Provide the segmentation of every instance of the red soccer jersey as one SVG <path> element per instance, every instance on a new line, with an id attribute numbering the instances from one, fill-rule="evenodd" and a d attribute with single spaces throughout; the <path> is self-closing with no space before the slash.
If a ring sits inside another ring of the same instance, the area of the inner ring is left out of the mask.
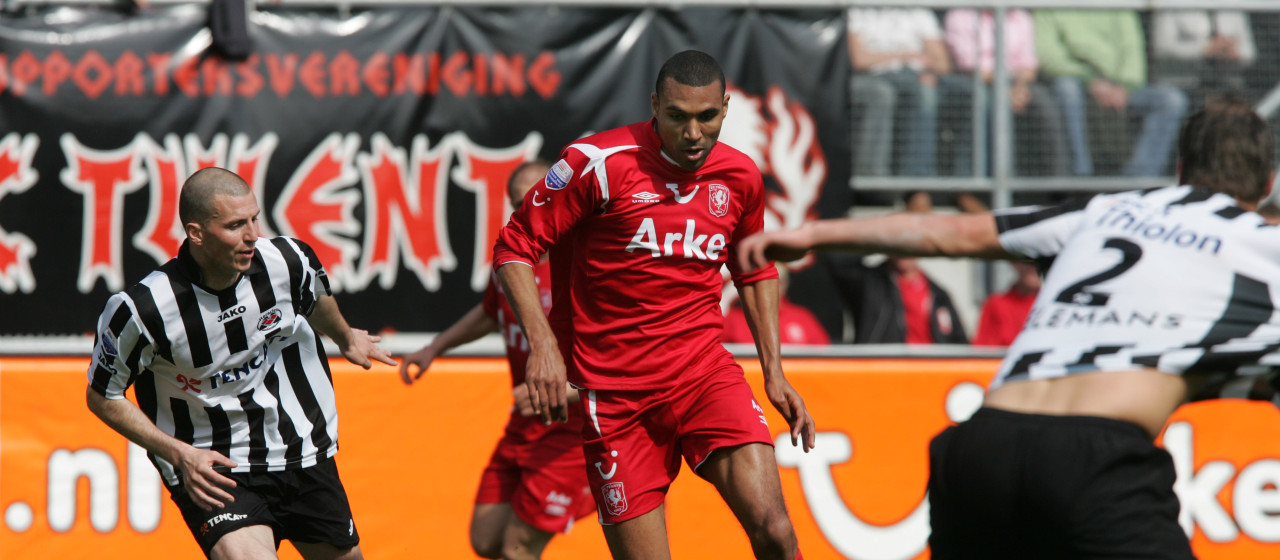
<path id="1" fill-rule="evenodd" d="M 499 235 L 494 252 L 494 268 L 514 262 L 532 265 L 550 248 L 554 306 L 549 318 L 557 336 L 573 340 L 568 379 L 578 387 L 597 389 L 654 389 L 672 386 L 681 375 L 701 372 L 700 366 L 728 355 L 719 342 L 723 322 L 719 307 L 722 265 L 727 264 L 736 283 L 750 283 L 778 276 L 771 265 L 746 275 L 739 269 L 735 253 L 737 241 L 762 229 L 764 188 L 760 172 L 745 154 L 718 142 L 698 171 L 682 170 L 663 155 L 651 120 L 586 137 L 566 147 L 544 181 L 532 190 Z"/>
<path id="2" fill-rule="evenodd" d="M 511 373 L 512 387 L 524 383 L 526 366 L 529 355 L 529 346 L 512 309 L 504 294 L 495 272 L 493 273 L 483 297 L 482 303 L 485 313 L 496 320 L 504 343 Z M 549 265 L 545 262 L 540 262 L 535 268 L 535 278 L 544 308 L 549 311 L 552 307 L 552 297 Z"/>
<path id="3" fill-rule="evenodd" d="M 1011 289 L 1003 293 L 991 295 L 983 304 L 976 335 L 971 344 L 981 346 L 1009 346 L 1021 330 L 1039 293 L 1023 294 Z"/>

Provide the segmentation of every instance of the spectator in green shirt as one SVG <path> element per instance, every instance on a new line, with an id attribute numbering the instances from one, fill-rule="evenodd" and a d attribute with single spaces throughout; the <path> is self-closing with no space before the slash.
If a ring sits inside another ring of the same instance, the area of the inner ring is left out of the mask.
<path id="1" fill-rule="evenodd" d="M 1188 105 L 1187 95 L 1177 88 L 1148 84 L 1145 40 L 1137 12 L 1129 10 L 1037 10 L 1034 14 L 1036 44 L 1042 75 L 1050 81 L 1062 108 L 1072 159 L 1072 172 L 1077 175 L 1092 175 L 1094 170 L 1086 119 L 1086 101 L 1090 97 L 1101 110 L 1121 115 L 1131 113 L 1142 116 L 1141 130 L 1122 173 L 1131 176 L 1160 176 L 1168 174 L 1172 148 L 1178 134 L 1179 125 Z"/>

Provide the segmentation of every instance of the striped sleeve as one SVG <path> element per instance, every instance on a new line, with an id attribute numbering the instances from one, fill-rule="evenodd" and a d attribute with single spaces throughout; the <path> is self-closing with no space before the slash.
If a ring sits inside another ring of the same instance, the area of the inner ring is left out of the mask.
<path id="1" fill-rule="evenodd" d="M 995 211 L 995 217 L 1000 245 L 1009 252 L 1031 258 L 1051 257 L 1061 251 L 1067 240 L 1078 228 L 1083 220 L 1085 208 L 1092 199 L 1085 198 L 1057 206 L 1043 207 L 1034 206 L 1013 208 Z"/>
<path id="2" fill-rule="evenodd" d="M 289 270 L 289 280 L 296 313 L 305 316 L 310 316 L 319 297 L 331 294 L 328 278 L 323 266 L 314 252 L 306 243 L 294 238 L 278 237 L 270 241 L 280 252 Z"/>
<path id="3" fill-rule="evenodd" d="M 152 345 L 144 334 L 137 316 L 126 295 L 118 292 L 110 298 L 98 320 L 92 357 L 88 373 L 88 380 L 91 388 L 104 397 L 111 399 L 123 398 L 126 390 L 150 360 Z"/>

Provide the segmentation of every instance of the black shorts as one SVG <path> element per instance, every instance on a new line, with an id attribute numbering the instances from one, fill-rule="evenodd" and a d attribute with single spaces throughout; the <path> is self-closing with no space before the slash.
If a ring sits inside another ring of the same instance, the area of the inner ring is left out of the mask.
<path id="1" fill-rule="evenodd" d="M 237 482 L 237 486 L 226 490 L 235 497 L 235 501 L 227 503 L 224 508 L 206 511 L 198 507 L 181 485 L 169 487 L 171 497 L 180 510 L 187 525 L 207 557 L 220 538 L 235 530 L 254 525 L 267 525 L 273 530 L 277 548 L 282 540 L 309 543 L 328 543 L 339 549 L 348 549 L 357 545 L 359 541 L 347 498 L 334 459 L 328 459 L 308 468 L 262 473 L 223 473 Z"/>
<path id="2" fill-rule="evenodd" d="M 942 431 L 930 444 L 930 477 L 928 485 L 932 532 L 929 540 L 933 559 L 1096 559 L 1107 558 L 1194 559 L 1188 539 L 1178 522 L 1179 502 L 1173 488 L 1176 473 L 1168 452 L 1154 445 L 1143 429 L 1132 423 L 1100 417 L 1031 415 L 981 408 L 970 420 Z"/>

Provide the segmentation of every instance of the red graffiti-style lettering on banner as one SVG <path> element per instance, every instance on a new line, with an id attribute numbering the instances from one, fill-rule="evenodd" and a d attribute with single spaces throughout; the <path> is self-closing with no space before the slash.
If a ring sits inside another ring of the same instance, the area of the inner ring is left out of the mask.
<path id="1" fill-rule="evenodd" d="M 364 287 L 377 275 L 383 288 L 394 287 L 399 267 L 399 257 L 403 255 L 405 268 L 415 273 L 424 286 L 433 291 L 438 290 L 441 284 L 440 271 L 456 269 L 456 260 L 449 246 L 445 198 L 448 182 L 447 175 L 451 141 L 449 136 L 433 149 L 428 149 L 426 137 L 418 137 L 413 141 L 411 162 L 407 162 L 404 149 L 395 147 L 384 135 L 378 134 L 372 138 L 372 154 L 360 154 L 358 160 L 363 182 L 366 212 L 365 239 L 359 284 Z"/>
<path id="2" fill-rule="evenodd" d="M 542 137 L 536 133 L 531 133 L 519 144 L 508 148 L 498 149 L 488 148 L 471 143 L 465 136 L 457 135 L 456 148 L 460 167 L 453 172 L 453 178 L 462 188 L 475 193 L 477 202 L 474 256 L 471 284 L 476 291 L 481 291 L 488 283 L 492 257 L 492 249 L 498 231 L 506 222 L 511 210 L 506 196 L 508 180 L 515 169 L 523 162 L 535 158 L 542 145 Z"/>
<path id="3" fill-rule="evenodd" d="M 259 223 L 260 231 L 264 237 L 273 237 L 277 234 L 267 225 L 267 207 L 265 203 L 265 176 L 270 159 L 278 145 L 278 136 L 274 133 L 267 133 L 253 145 L 249 145 L 249 139 L 246 135 L 238 134 L 233 137 L 227 159 L 230 163 L 230 169 L 246 181 L 256 195 L 261 213 Z"/>
<path id="4" fill-rule="evenodd" d="M 167 135 L 163 146 L 152 143 L 145 156 L 149 177 L 150 193 L 147 218 L 142 228 L 134 237 L 134 245 L 161 263 L 175 256 L 185 235 L 178 214 L 178 200 L 181 182 L 187 175 L 182 161 L 183 151 L 177 135 Z"/>
<path id="5" fill-rule="evenodd" d="M 193 174 L 196 170 L 212 167 L 226 168 L 226 163 L 228 140 L 224 134 L 215 134 L 208 147 L 203 146 L 199 138 L 194 135 L 187 135 L 184 139 L 183 146 L 185 150 L 187 165 Z"/>
<path id="6" fill-rule="evenodd" d="M 88 294 L 101 276 L 110 291 L 123 289 L 122 235 L 125 195 L 149 185 L 147 215 L 142 228 L 131 232 L 134 247 L 162 263 L 176 254 L 184 235 L 177 208 L 181 185 L 191 171 L 211 164 L 229 168 L 249 182 L 264 216 L 269 214 L 283 235 L 295 237 L 310 245 L 327 268 L 334 288 L 364 290 L 376 277 L 383 288 L 395 287 L 401 267 L 411 271 L 430 292 L 440 289 L 442 272 L 457 269 L 457 259 L 449 241 L 445 199 L 451 182 L 475 195 L 475 242 L 471 274 L 473 286 L 478 292 L 487 278 L 493 236 L 511 210 L 505 202 L 506 178 L 519 163 L 535 156 L 542 144 L 541 136 L 532 132 L 516 145 L 498 149 L 474 145 L 461 131 L 444 136 L 433 148 L 424 135 L 415 136 L 407 153 L 382 134 L 373 135 L 369 154 L 360 152 L 360 136 L 334 134 L 322 141 L 292 174 L 278 199 L 269 206 L 264 203 L 263 180 L 279 138 L 270 132 L 252 145 L 246 135 L 214 135 L 206 147 L 196 135 L 167 135 L 161 142 L 140 134 L 125 147 L 109 151 L 91 150 L 70 135 L 63 135 L 62 146 L 68 165 L 60 175 L 63 185 L 82 196 L 85 207 L 78 290 Z M 0 266 L 0 289 L 8 291 L 35 285 L 25 261 L 36 251 L 25 237 L 6 236 L 0 229 L 0 265 L 16 257 L 24 262 L 18 273 Z M 0 147 L 0 172 L 12 174 L 13 161 L 2 154 L 21 153 L 26 177 L 16 189 L 12 180 L 0 184 L 0 196 L 27 188 L 36 181 L 30 165 L 37 138 L 32 134 L 20 150 L 13 134 Z M 354 208 L 363 201 L 364 223 L 354 215 Z M 263 235 L 274 236 L 263 219 Z M 352 240 L 363 231 L 363 243 Z"/>
<path id="7" fill-rule="evenodd" d="M 256 97 L 268 85 L 278 98 L 292 95 L 300 84 L 302 92 L 314 98 L 403 95 L 436 95 L 443 91 L 457 97 L 484 96 L 522 96 L 530 91 L 547 100 L 556 95 L 562 79 L 553 54 L 543 51 L 529 60 L 526 54 L 456 52 L 448 53 L 413 53 L 376 51 L 361 59 L 344 50 L 332 55 L 322 52 L 253 54 L 243 61 L 231 63 L 217 57 L 175 56 L 171 53 L 148 53 L 143 56 L 126 49 L 112 61 L 93 48 L 70 56 L 57 49 L 41 56 L 25 49 L 10 61 L 8 55 L 0 54 L 0 92 L 8 91 L 17 96 L 37 94 L 47 97 L 70 94 L 71 89 L 93 100 L 107 93 L 117 97 L 168 96 L 171 84 L 186 97 Z"/>
<path id="8" fill-rule="evenodd" d="M 263 207 L 263 186 L 265 163 L 278 142 L 274 134 L 265 135 L 256 145 L 250 146 L 248 137 L 239 133 L 229 141 L 225 134 L 215 134 L 207 149 L 194 133 L 181 138 L 174 134 L 165 136 L 162 145 L 142 136 L 138 140 L 145 149 L 145 162 L 149 181 L 149 207 L 145 223 L 133 238 L 133 245 L 151 256 L 160 264 L 176 256 L 179 247 L 186 235 L 178 213 L 181 185 L 191 172 L 208 167 L 225 167 L 237 173 L 249 183 L 259 203 L 259 208 Z"/>
<path id="9" fill-rule="evenodd" d="M 121 149 L 105 151 L 92 150 L 82 145 L 70 134 L 64 134 L 60 141 L 69 166 L 60 173 L 63 184 L 84 197 L 82 254 L 77 287 L 82 293 L 89 293 L 98 277 L 103 277 L 110 291 L 118 291 L 124 287 L 123 268 L 121 257 L 121 239 L 123 228 L 123 199 L 126 194 L 140 189 L 146 183 L 146 175 L 141 171 L 139 163 L 142 159 L 139 146 L 147 142 L 136 140 Z"/>
<path id="10" fill-rule="evenodd" d="M 360 179 L 353 162 L 361 140 L 354 134 L 346 135 L 332 134 L 313 150 L 301 164 L 285 187 L 274 208 L 273 216 L 283 235 L 295 237 L 310 245 L 329 272 L 331 283 L 335 289 L 340 289 L 351 279 L 357 278 L 351 266 L 360 252 L 359 245 L 346 239 L 359 233 L 361 225 L 353 218 L 353 210 L 359 199 L 359 191 L 345 188 L 355 184 Z"/>
<path id="11" fill-rule="evenodd" d="M 34 185 L 38 177 L 31 164 L 39 142 L 38 137 L 32 133 L 21 137 L 16 133 L 9 133 L 0 140 L 0 202 L 7 194 L 25 192 Z M 0 226 L 0 292 L 11 293 L 20 290 L 26 294 L 35 290 L 35 279 L 30 267 L 30 259 L 36 252 L 36 246 L 31 239 L 20 233 L 8 233 Z"/>

